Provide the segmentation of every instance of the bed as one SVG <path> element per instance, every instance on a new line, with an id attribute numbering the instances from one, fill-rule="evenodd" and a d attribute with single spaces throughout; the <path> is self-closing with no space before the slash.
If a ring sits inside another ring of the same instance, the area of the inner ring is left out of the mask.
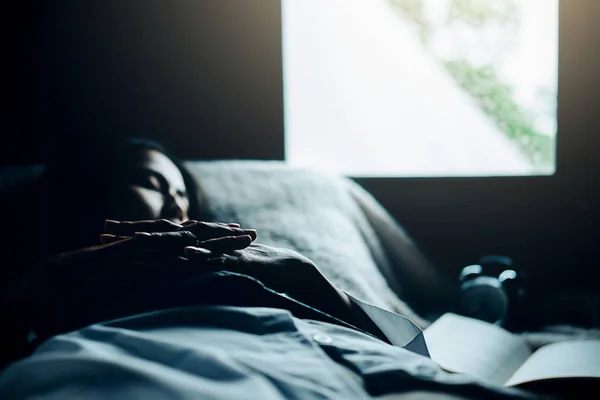
<path id="1" fill-rule="evenodd" d="M 187 166 L 198 179 L 205 194 L 210 214 L 215 220 L 237 222 L 245 226 L 257 229 L 259 233 L 258 243 L 292 249 L 313 260 L 327 277 L 340 288 L 358 299 L 407 316 L 424 329 L 436 316 L 426 312 L 427 298 L 419 297 L 418 293 L 446 290 L 453 285 L 453 277 L 446 276 L 429 263 L 398 222 L 367 192 L 351 179 L 292 167 L 280 161 L 258 161 L 228 160 L 224 161 L 186 161 Z M 6 167 L 0 170 L 0 193 L 4 195 L 22 187 L 25 182 L 33 182 L 45 169 L 40 165 Z M 599 331 L 574 330 L 558 330 L 523 334 L 535 348 L 546 343 L 578 335 L 600 337 Z M 33 201 L 28 207 L 36 206 Z"/>

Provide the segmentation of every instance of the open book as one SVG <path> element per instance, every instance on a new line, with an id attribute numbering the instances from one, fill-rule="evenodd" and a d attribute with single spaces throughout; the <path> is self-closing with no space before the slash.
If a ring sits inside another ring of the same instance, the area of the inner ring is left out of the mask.
<path id="1" fill-rule="evenodd" d="M 600 341 L 588 340 L 568 341 L 549 344 L 532 353 L 525 341 L 519 336 L 511 333 L 496 325 L 470 318 L 450 313 L 443 315 L 423 332 L 432 358 L 445 370 L 469 374 L 497 385 L 510 386 L 524 385 L 540 381 L 576 378 L 584 379 L 600 379 Z"/>

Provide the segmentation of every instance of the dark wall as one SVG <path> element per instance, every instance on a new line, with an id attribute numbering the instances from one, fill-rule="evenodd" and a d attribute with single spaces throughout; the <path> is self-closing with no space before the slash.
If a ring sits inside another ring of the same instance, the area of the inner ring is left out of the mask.
<path id="1" fill-rule="evenodd" d="M 87 143 L 117 135 L 142 135 L 157 138 L 185 158 L 240 158 L 275 159 L 283 157 L 283 124 L 280 1 L 276 0 L 162 1 L 157 0 L 99 1 L 11 1 L 12 8 L 4 15 L 4 39 L 9 47 L 9 72 L 5 74 L 7 91 L 3 94 L 10 108 L 2 127 L 1 155 L 4 163 L 42 160 L 52 145 L 66 140 Z"/>

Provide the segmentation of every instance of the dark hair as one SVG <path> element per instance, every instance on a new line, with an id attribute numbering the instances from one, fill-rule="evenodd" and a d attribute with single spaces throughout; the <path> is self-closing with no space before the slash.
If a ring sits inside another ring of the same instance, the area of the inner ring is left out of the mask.
<path id="1" fill-rule="evenodd" d="M 155 150 L 164 154 L 175 164 L 182 174 L 188 194 L 190 207 L 187 213 L 190 219 L 204 219 L 206 207 L 205 200 L 201 187 L 183 161 L 176 157 L 161 144 L 153 140 L 145 138 L 125 138 L 101 143 L 91 143 L 81 146 L 65 146 L 48 166 L 45 175 L 46 208 L 44 225 L 48 240 L 44 250 L 44 254 L 51 254 L 97 244 L 106 216 L 108 204 L 108 196 L 120 182 L 126 170 L 134 166 L 147 150 Z"/>
<path id="2" fill-rule="evenodd" d="M 126 138 L 115 147 L 116 151 L 116 156 L 121 158 L 113 165 L 130 166 L 137 160 L 135 156 L 141 156 L 144 150 L 155 150 L 167 156 L 175 165 L 181 173 L 188 193 L 189 204 L 188 217 L 191 219 L 197 219 L 199 220 L 204 218 L 206 208 L 204 195 L 199 184 L 190 170 L 186 167 L 184 162 L 168 150 L 161 144 L 151 139 L 143 138 Z M 113 171 L 117 176 L 121 171 L 117 171 Z"/>

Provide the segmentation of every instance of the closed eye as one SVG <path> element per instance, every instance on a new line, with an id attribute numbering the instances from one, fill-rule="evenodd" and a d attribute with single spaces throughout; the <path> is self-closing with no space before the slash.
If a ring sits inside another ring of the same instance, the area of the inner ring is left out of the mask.
<path id="1" fill-rule="evenodd" d="M 162 191 L 165 187 L 164 178 L 159 174 L 152 170 L 146 169 L 138 170 L 132 175 L 130 182 L 131 183 L 138 186 L 157 191 Z"/>

